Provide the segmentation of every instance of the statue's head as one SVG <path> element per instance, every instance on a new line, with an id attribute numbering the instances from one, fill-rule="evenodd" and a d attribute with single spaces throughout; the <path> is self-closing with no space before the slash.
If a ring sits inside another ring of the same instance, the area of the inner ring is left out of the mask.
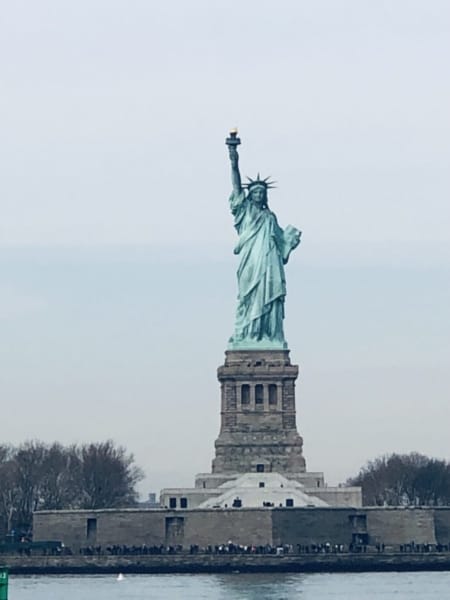
<path id="1" fill-rule="evenodd" d="M 250 200 L 256 205 L 262 208 L 267 206 L 267 190 L 266 186 L 262 185 L 255 185 L 248 188 L 248 192 Z"/>
<path id="2" fill-rule="evenodd" d="M 257 178 L 253 180 L 249 178 L 249 182 L 246 186 L 248 191 L 249 198 L 254 204 L 262 208 L 267 207 L 268 201 L 268 197 L 267 190 L 273 187 L 273 182 L 270 182 L 268 177 L 264 179 L 260 179 L 260 176 L 258 172 Z"/>

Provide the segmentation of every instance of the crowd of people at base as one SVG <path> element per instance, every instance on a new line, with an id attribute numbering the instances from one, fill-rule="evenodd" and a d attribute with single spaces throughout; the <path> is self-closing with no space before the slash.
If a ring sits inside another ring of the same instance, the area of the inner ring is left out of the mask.
<path id="1" fill-rule="evenodd" d="M 0 554 L 17 554 L 21 556 L 52 556 L 71 555 L 73 554 L 70 548 L 68 548 L 62 545 L 58 547 L 46 548 L 38 545 L 34 546 L 34 545 L 30 543 L 21 547 L 16 546 L 12 548 L 4 547 L 0 546 Z"/>
<path id="2" fill-rule="evenodd" d="M 110 555 L 114 556 L 127 555 L 151 555 L 174 554 L 182 553 L 184 551 L 181 545 L 172 546 L 158 545 L 149 545 L 144 544 L 140 545 L 134 545 L 130 546 L 126 545 L 110 545 L 105 548 L 101 546 L 91 546 L 80 548 L 79 553 L 83 555 Z"/>
<path id="3" fill-rule="evenodd" d="M 203 546 L 193 544 L 186 548 L 181 545 L 160 545 L 148 546 L 144 544 L 139 546 L 115 545 L 105 547 L 99 546 L 92 546 L 81 548 L 79 553 L 83 555 L 131 555 L 204 554 L 256 554 L 261 555 L 316 554 L 366 553 L 403 552 L 441 552 L 450 552 L 450 544 L 417 544 L 413 543 L 387 546 L 381 542 L 374 545 L 362 544 L 348 544 L 350 545 L 325 543 L 304 545 L 300 544 L 295 545 L 287 544 L 275 546 L 269 544 L 263 545 L 249 545 L 235 544 L 230 541 L 222 544 Z M 72 553 L 67 548 L 66 553 Z"/>
<path id="4" fill-rule="evenodd" d="M 349 549 L 341 544 L 337 544 L 333 545 L 329 543 L 320 544 L 304 545 L 297 544 L 296 546 L 289 544 L 274 546 L 269 544 L 265 545 L 236 545 L 229 541 L 228 543 L 214 546 L 209 546 L 205 548 L 199 548 L 199 546 L 191 545 L 190 550 L 190 554 L 199 553 L 197 552 L 223 554 L 229 553 L 252 554 L 275 554 L 279 555 L 290 554 L 321 553 L 327 553 L 331 552 L 338 553 L 343 553 Z"/>
<path id="5" fill-rule="evenodd" d="M 363 544 L 352 544 L 348 545 L 325 543 L 307 545 L 303 544 L 265 545 L 250 545 L 236 544 L 229 541 L 226 543 L 203 546 L 193 544 L 188 547 L 180 545 L 127 545 L 89 546 L 80 548 L 79 554 L 85 556 L 96 556 L 107 555 L 111 556 L 130 555 L 213 554 L 247 554 L 270 555 L 315 554 L 368 553 L 400 552 L 405 553 L 429 553 L 433 552 L 444 553 L 450 552 L 450 544 L 418 544 L 413 541 L 407 544 L 389 545 L 378 543 L 373 545 Z M 73 555 L 71 548 L 62 544 L 58 547 L 46 548 L 30 543 L 22 545 L 24 547 L 4 548 L 0 547 L 0 553 L 20 554 L 26 556 L 38 556 Z"/>
<path id="6" fill-rule="evenodd" d="M 403 544 L 399 545 L 399 551 L 402 552 L 409 553 L 413 552 L 414 553 L 443 552 L 450 552 L 450 544 L 416 544 L 414 541 L 408 544 Z"/>
<path id="7" fill-rule="evenodd" d="M 230 541 L 227 544 L 209 545 L 206 547 L 200 547 L 197 545 L 191 545 L 189 551 L 190 554 L 206 553 L 209 554 L 270 554 L 293 553 L 294 549 L 292 545 L 274 546 L 269 544 L 263 545 L 247 545 L 235 544 Z"/>

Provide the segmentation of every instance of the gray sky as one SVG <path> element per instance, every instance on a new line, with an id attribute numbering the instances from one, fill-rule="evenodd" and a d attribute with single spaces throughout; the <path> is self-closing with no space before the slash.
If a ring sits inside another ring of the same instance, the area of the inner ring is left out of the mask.
<path id="1" fill-rule="evenodd" d="M 232 254 L 235 237 L 228 209 L 229 168 L 224 139 L 230 127 L 238 125 L 242 139 L 241 166 L 244 175 L 270 175 L 279 182 L 269 199 L 283 226 L 291 223 L 303 230 L 303 241 L 289 263 L 286 332 L 293 360 L 302 367 L 297 391 L 298 427 L 303 436 L 308 469 L 323 470 L 331 484 L 344 480 L 369 458 L 385 452 L 414 450 L 448 459 L 450 323 L 450 4 L 439 0 L 210 1 L 18 0 L 3 5 L 0 27 L 0 398 L 9 420 L 1 439 L 15 443 L 32 438 L 69 443 L 112 438 L 132 451 L 148 476 L 141 491 L 192 483 L 195 472 L 209 470 L 219 423 L 219 387 L 215 374 L 233 326 L 236 261 Z"/>

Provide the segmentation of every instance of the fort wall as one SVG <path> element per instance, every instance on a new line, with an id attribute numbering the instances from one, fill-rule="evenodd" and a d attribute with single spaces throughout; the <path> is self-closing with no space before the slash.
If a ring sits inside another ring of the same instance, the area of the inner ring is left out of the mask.
<path id="1" fill-rule="evenodd" d="M 406 544 L 450 544 L 450 507 L 437 509 L 423 507 L 413 508 L 368 507 L 356 508 L 307 508 L 247 508 L 174 510 L 156 509 L 114 509 L 91 511 L 42 511 L 34 514 L 34 541 L 59 540 L 76 551 L 80 547 L 122 545 L 173 546 L 180 545 L 188 548 L 191 544 L 206 546 L 226 543 L 231 540 L 234 544 L 251 545 L 280 544 L 305 545 L 326 543 L 349 545 L 353 543 L 397 545 Z"/>

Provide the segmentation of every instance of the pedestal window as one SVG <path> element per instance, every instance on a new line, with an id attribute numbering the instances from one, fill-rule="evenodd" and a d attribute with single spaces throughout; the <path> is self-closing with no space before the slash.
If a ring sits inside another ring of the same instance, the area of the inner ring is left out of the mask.
<path id="1" fill-rule="evenodd" d="M 262 384 L 259 384 L 255 385 L 255 404 L 258 405 L 263 405 L 264 401 L 264 388 Z"/>
<path id="2" fill-rule="evenodd" d="M 249 405 L 250 401 L 250 386 L 247 384 L 243 384 L 241 387 L 241 404 L 244 405 Z"/>
<path id="3" fill-rule="evenodd" d="M 269 406 L 273 407 L 277 406 L 278 402 L 278 388 L 276 384 L 269 384 Z"/>

